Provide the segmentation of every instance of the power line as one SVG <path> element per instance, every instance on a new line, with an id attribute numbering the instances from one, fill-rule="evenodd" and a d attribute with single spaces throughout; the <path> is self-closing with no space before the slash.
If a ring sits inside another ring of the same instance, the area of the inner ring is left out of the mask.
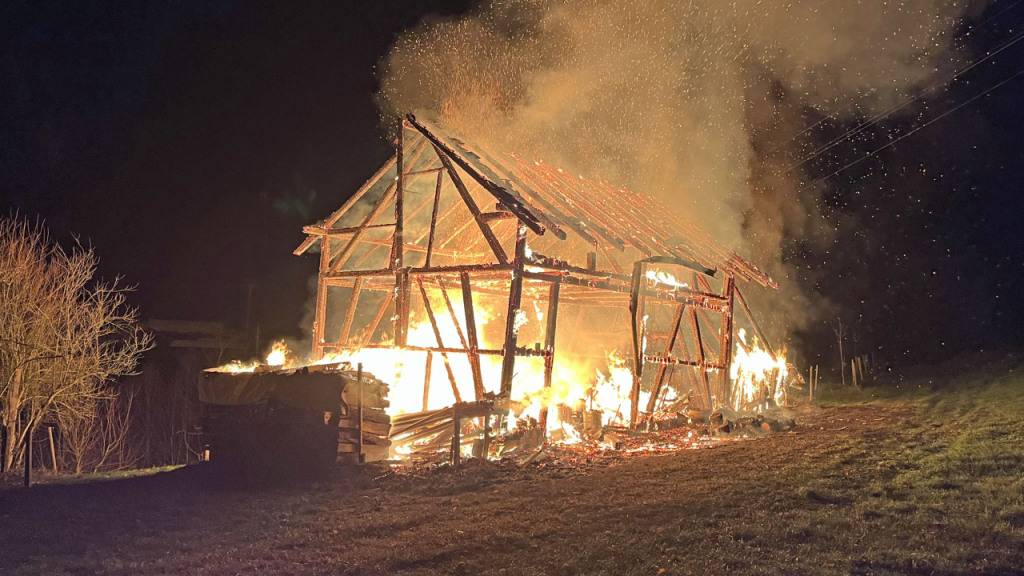
<path id="1" fill-rule="evenodd" d="M 806 164 L 850 137 L 854 136 L 875 125 L 896 112 L 934 91 L 938 88 L 949 84 L 967 72 L 994 57 L 1024 39 L 1024 32 L 1021 32 L 998 48 L 958 71 L 947 80 L 934 84 L 923 91 L 895 105 L 872 117 L 841 135 L 833 139 L 813 152 L 802 160 L 786 168 L 787 173 Z"/>
<path id="2" fill-rule="evenodd" d="M 784 172 L 790 172 L 806 164 L 850 137 L 854 136 L 875 125 L 896 112 L 940 87 L 950 84 L 964 74 L 981 64 L 989 60 L 1024 39 L 1023 31 L 996 49 L 959 70 L 946 80 L 936 83 L 919 93 L 887 109 L 863 122 L 818 148 L 805 158 L 786 168 Z M 988 17 L 960 37 L 965 38 L 982 26 L 1021 4 L 1024 0 L 1019 0 L 995 14 Z M 802 135 L 834 117 L 835 113 L 825 117 L 793 136 L 790 141 L 794 140 Z"/>
<path id="3" fill-rule="evenodd" d="M 932 124 L 941 120 L 1008 83 L 1020 76 L 1024 74 L 1024 68 L 1009 77 L 1001 81 L 982 92 L 965 101 L 923 124 L 918 126 L 912 130 L 890 141 L 884 145 L 845 165 L 828 175 L 814 180 L 812 184 L 820 183 L 840 173 L 890 147 Z"/>

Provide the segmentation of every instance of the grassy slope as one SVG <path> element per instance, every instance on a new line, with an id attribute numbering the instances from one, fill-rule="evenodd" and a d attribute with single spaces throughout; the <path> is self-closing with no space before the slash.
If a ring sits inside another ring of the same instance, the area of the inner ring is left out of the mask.
<path id="1" fill-rule="evenodd" d="M 458 471 L 439 471 L 422 478 L 373 478 L 374 472 L 300 488 L 259 490 L 220 485 L 198 470 L 180 470 L 151 477 L 0 492 L 0 574 L 270 573 L 430 574 L 434 573 L 583 574 L 784 573 L 1022 573 L 1024 565 L 1024 378 L 1004 370 L 1000 375 L 932 392 L 834 400 L 801 416 L 798 431 L 715 448 L 640 459 L 610 468 L 525 470 L 471 464 Z"/>

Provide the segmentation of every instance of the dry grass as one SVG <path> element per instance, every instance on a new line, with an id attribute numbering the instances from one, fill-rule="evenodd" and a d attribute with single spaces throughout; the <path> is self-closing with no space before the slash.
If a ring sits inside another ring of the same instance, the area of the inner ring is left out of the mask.
<path id="1" fill-rule="evenodd" d="M 177 470 L 147 477 L 0 491 L 0 574 L 224 574 L 247 573 L 300 574 L 850 574 L 1019 574 L 1024 561 L 1024 380 L 1005 370 L 1000 375 L 954 388 L 877 399 L 846 398 L 801 414 L 796 431 L 710 449 L 639 459 L 611 468 L 537 470 L 473 464 L 456 471 L 442 469 L 422 478 L 380 477 L 380 470 L 299 487 L 240 488 L 197 469 Z"/>

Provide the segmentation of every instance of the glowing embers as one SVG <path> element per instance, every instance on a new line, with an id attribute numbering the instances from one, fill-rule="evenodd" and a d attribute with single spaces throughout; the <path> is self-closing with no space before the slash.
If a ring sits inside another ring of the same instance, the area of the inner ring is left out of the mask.
<path id="1" fill-rule="evenodd" d="M 652 287 L 664 286 L 673 290 L 680 289 L 689 289 L 689 284 L 678 279 L 672 274 L 668 272 L 659 270 L 653 270 L 649 269 L 645 273 L 646 278 Z"/>
<path id="2" fill-rule="evenodd" d="M 231 373 L 235 374 L 242 373 L 250 373 L 254 372 L 262 366 L 275 367 L 283 367 L 292 363 L 293 355 L 286 344 L 282 339 L 274 342 L 263 361 L 257 360 L 246 362 L 239 360 L 233 360 L 225 364 L 215 367 L 207 369 L 206 372 Z"/>

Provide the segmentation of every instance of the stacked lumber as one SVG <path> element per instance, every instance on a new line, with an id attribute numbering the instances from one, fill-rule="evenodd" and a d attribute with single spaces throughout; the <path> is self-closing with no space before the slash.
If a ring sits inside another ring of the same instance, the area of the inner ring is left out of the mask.
<path id="1" fill-rule="evenodd" d="M 494 402 L 486 401 L 465 402 L 444 408 L 422 412 L 397 415 L 391 420 L 391 436 L 397 444 L 404 445 L 411 456 L 427 457 L 443 451 L 450 451 L 457 428 L 459 432 L 458 445 L 471 444 L 482 439 L 484 432 L 476 427 L 472 419 L 485 417 L 495 412 Z M 458 418 L 458 428 L 454 421 Z"/>
<path id="2" fill-rule="evenodd" d="M 388 384 L 365 372 L 360 375 L 354 370 L 343 370 L 347 383 L 342 393 L 342 412 L 338 421 L 338 434 L 337 453 L 339 462 L 353 462 L 359 460 L 358 454 L 362 454 L 362 461 L 368 462 L 386 460 L 389 456 L 391 428 L 391 417 L 385 412 L 389 405 L 388 397 L 389 389 Z"/>

